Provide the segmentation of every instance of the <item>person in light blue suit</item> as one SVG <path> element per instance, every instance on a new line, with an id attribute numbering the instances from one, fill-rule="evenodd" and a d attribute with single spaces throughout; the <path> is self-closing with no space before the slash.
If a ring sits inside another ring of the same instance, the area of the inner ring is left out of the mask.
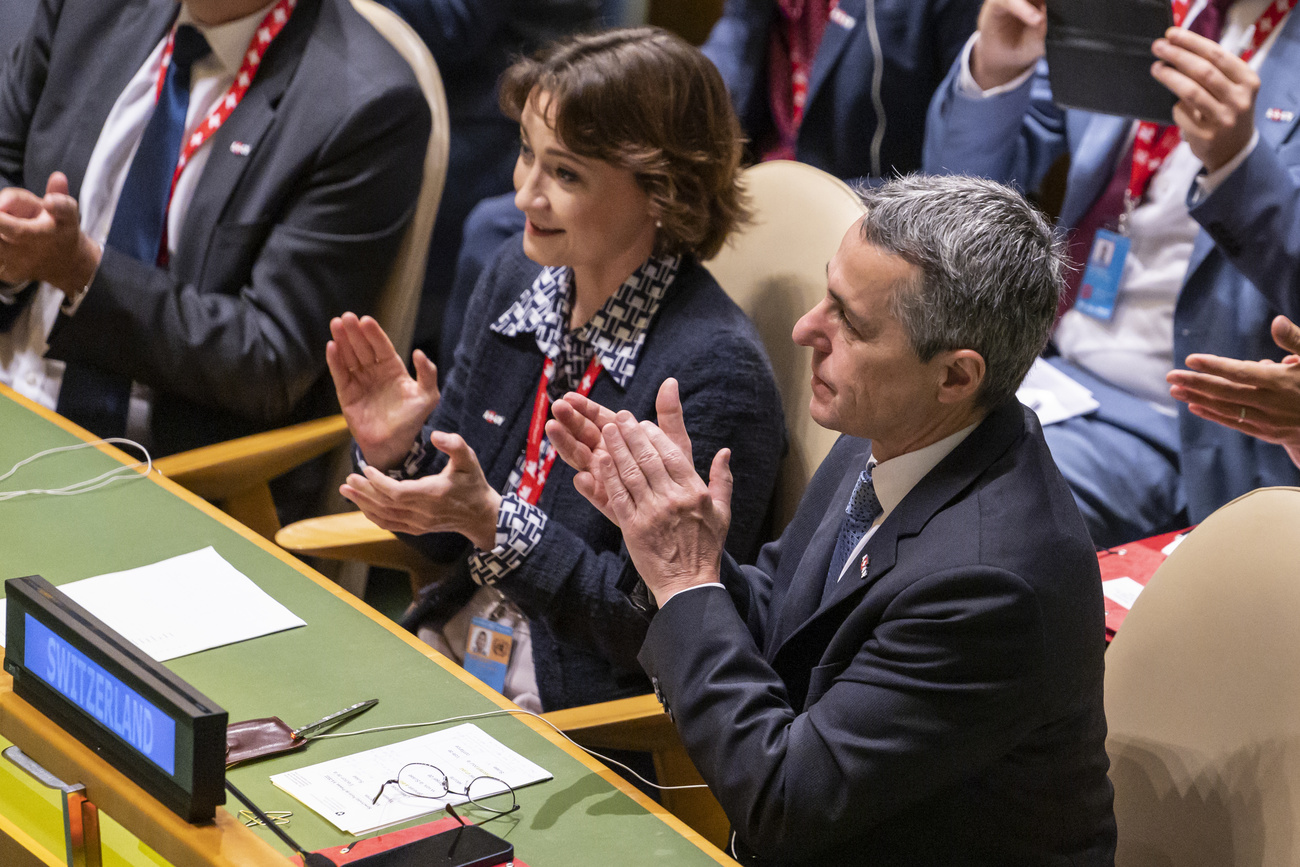
<path id="1" fill-rule="evenodd" d="M 1300 16 L 1290 15 L 1262 49 L 1257 74 L 1237 59 L 1233 33 L 1249 41 L 1248 27 L 1270 4 L 1265 0 L 1242 0 L 1229 10 L 1222 45 L 1180 30 L 1155 43 L 1153 75 L 1181 98 L 1174 116 L 1201 170 L 1171 198 L 1171 216 L 1191 220 L 1185 271 L 1171 288 L 1171 368 L 1182 367 L 1189 353 L 1208 353 L 1237 358 L 1282 358 L 1269 336 L 1273 317 L 1300 313 L 1300 73 Z M 1300 474 L 1283 449 L 1195 416 L 1163 394 L 1136 395 L 1059 358 L 1054 362 L 1092 390 L 1102 405 L 1095 413 L 1047 428 L 1048 443 L 1072 486 L 1097 544 L 1115 544 L 1201 520 L 1224 503 L 1260 485 L 1300 485 Z M 1073 231 L 1103 193 L 1131 139 L 1132 121 L 1057 106 L 1053 101 L 1043 55 L 1043 1 L 987 0 L 971 52 L 958 60 L 930 105 L 924 161 L 925 171 L 975 174 L 1035 188 L 1058 157 L 1068 151 L 1071 161 L 1059 226 Z M 1130 274 L 1126 270 L 1118 304 L 1122 307 Z M 969 92 L 972 77 L 987 95 Z M 1148 200 L 1161 183 L 1157 172 Z M 1143 241 L 1135 228 L 1134 249 Z"/>

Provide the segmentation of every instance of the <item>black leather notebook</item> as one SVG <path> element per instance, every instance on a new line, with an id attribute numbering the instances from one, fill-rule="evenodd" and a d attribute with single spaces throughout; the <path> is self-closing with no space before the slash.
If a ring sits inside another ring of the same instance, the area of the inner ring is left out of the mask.
<path id="1" fill-rule="evenodd" d="M 1064 106 L 1170 124 L 1176 97 L 1149 74 L 1155 59 L 1150 45 L 1173 25 L 1170 0 L 1047 0 L 1048 25 L 1046 47 L 1050 81 L 1055 101 Z"/>

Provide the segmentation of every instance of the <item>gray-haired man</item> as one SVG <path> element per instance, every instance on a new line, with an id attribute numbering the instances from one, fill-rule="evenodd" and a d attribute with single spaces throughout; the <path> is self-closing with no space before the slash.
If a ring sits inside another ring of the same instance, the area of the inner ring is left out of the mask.
<path id="1" fill-rule="evenodd" d="M 1068 488 L 1053 464 L 1035 417 L 1015 400 L 1014 391 L 1047 338 L 1060 290 L 1060 257 L 1049 227 L 1017 194 L 1000 185 L 968 178 L 898 179 L 863 194 L 868 214 L 848 232 L 828 268 L 828 296 L 797 323 L 793 339 L 813 349 L 812 418 L 844 433 L 810 483 L 800 508 L 780 540 L 764 548 L 756 567 L 740 567 L 722 553 L 729 512 L 730 474 L 726 449 L 715 456 L 707 485 L 693 470 L 674 383 L 661 390 L 657 425 L 610 413 L 575 396 L 558 402 L 547 433 L 578 469 L 577 487 L 621 526 L 633 562 L 658 605 L 640 659 L 674 718 L 687 750 L 734 825 L 733 851 L 744 863 L 1111 865 L 1116 843 L 1102 704 L 1102 604 L 1094 550 Z"/>

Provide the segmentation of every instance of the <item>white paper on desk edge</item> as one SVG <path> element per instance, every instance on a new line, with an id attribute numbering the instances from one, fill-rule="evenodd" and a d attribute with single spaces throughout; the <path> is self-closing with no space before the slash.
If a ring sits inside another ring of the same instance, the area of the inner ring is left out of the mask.
<path id="1" fill-rule="evenodd" d="M 231 565 L 210 547 L 133 569 L 101 575 L 62 585 L 58 589 L 159 662 L 305 625 L 303 621 Z M 4 600 L 0 600 L 0 645 L 4 642 L 5 613 Z"/>
<path id="2" fill-rule="evenodd" d="M 451 728 L 272 776 L 271 783 L 300 801 L 347 834 L 360 835 L 441 810 L 447 802 L 458 806 L 468 799 L 454 795 L 442 800 L 405 796 L 393 785 L 387 786 L 378 804 L 370 803 L 385 782 L 396 777 L 402 766 L 415 761 L 436 765 L 449 777 L 451 788 L 461 791 L 470 778 L 482 775 L 500 778 L 516 789 L 553 778 L 549 772 L 492 738 L 474 724 L 466 723 Z"/>
<path id="3" fill-rule="evenodd" d="M 1038 416 L 1041 425 L 1046 426 L 1095 411 L 1100 405 L 1089 390 L 1041 358 L 1037 358 L 1016 393 L 1020 402 L 1032 409 Z"/>
<path id="4" fill-rule="evenodd" d="M 1131 609 L 1137 598 L 1144 588 L 1144 586 L 1130 577 L 1125 576 L 1102 581 L 1103 595 L 1115 602 L 1127 610 Z"/>

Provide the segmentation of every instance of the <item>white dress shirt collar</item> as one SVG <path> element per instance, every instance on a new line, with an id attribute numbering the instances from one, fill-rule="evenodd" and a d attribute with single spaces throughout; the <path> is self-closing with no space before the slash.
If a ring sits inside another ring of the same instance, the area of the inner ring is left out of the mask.
<path id="1" fill-rule="evenodd" d="M 873 526 L 877 525 L 891 513 L 918 482 L 923 478 L 963 441 L 980 424 L 976 422 L 943 439 L 915 451 L 901 455 L 886 461 L 876 463 L 874 457 L 868 461 L 875 464 L 872 476 L 876 494 L 884 510 Z"/>
<path id="2" fill-rule="evenodd" d="M 272 0 L 264 6 L 244 17 L 218 25 L 206 25 L 197 21 L 183 3 L 176 23 L 193 25 L 205 38 L 213 53 L 199 63 L 217 63 L 221 71 L 230 76 L 236 75 L 241 67 L 246 53 L 257 29 L 276 0 Z"/>
<path id="3" fill-rule="evenodd" d="M 882 462 L 877 462 L 874 456 L 868 459 L 867 467 L 871 470 L 873 487 L 883 510 L 846 559 L 844 566 L 837 580 L 841 579 L 850 566 L 858 562 L 858 557 L 883 522 L 921 480 L 965 439 L 981 422 L 976 422 L 936 442 L 915 451 L 906 453 Z"/>

